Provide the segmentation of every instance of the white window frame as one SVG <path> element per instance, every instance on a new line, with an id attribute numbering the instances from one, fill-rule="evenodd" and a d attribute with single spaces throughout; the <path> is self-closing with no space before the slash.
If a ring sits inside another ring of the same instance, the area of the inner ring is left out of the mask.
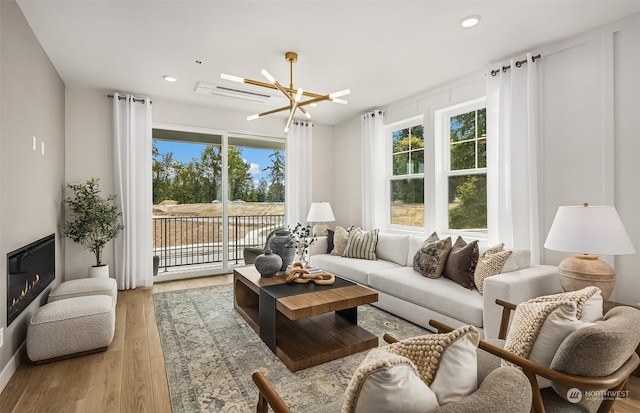
<path id="1" fill-rule="evenodd" d="M 434 115 L 435 143 L 435 181 L 434 185 L 435 197 L 435 204 L 434 206 L 436 231 L 440 234 L 448 234 L 464 236 L 469 238 L 486 239 L 488 236 L 486 231 L 470 231 L 453 229 L 449 229 L 448 197 L 448 177 L 453 176 L 476 174 L 487 174 L 487 168 L 477 168 L 451 171 L 450 166 L 450 140 L 449 131 L 450 119 L 455 116 L 484 108 L 486 108 L 486 97 L 482 97 L 470 101 L 440 109 L 435 111 Z"/>
<path id="2" fill-rule="evenodd" d="M 429 162 L 427 141 L 429 138 L 423 114 L 385 125 L 384 133 L 387 140 L 385 147 L 386 172 L 385 175 L 385 198 L 386 202 L 385 209 L 385 227 L 405 231 L 418 231 L 422 233 L 427 224 L 427 212 L 428 208 L 427 203 L 429 198 L 427 194 L 427 174 L 430 167 Z M 390 189 L 392 180 L 411 179 L 423 179 L 424 187 L 424 201 L 423 222 L 426 224 L 422 227 L 393 224 L 391 222 L 391 193 Z M 414 127 L 419 125 L 423 125 L 424 144 L 424 172 L 394 176 L 393 173 L 393 131 Z"/>

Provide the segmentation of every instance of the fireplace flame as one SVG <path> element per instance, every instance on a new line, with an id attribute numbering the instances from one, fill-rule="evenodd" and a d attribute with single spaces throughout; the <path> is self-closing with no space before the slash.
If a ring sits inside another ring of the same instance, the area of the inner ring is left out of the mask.
<path id="1" fill-rule="evenodd" d="M 40 276 L 36 272 L 34 280 L 33 280 L 30 284 L 28 280 L 25 281 L 25 286 L 23 290 L 22 290 L 17 298 L 13 298 L 12 301 L 11 307 L 12 307 L 17 304 L 20 300 L 26 296 L 30 290 L 38 284 L 40 280 Z"/>

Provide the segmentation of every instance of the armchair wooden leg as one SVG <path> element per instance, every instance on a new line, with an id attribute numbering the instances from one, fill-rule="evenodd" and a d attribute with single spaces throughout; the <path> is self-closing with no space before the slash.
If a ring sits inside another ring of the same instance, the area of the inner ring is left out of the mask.
<path id="1" fill-rule="evenodd" d="M 523 369 L 523 371 L 529 380 L 532 390 L 532 411 L 535 413 L 545 413 L 545 410 L 536 376 L 534 373 L 527 369 Z"/>
<path id="2" fill-rule="evenodd" d="M 256 413 L 267 413 L 270 406 L 275 413 L 291 413 L 289 408 L 276 391 L 271 384 L 260 371 L 256 371 L 252 374 L 252 378 L 259 391 L 259 398 Z"/>
<path id="3" fill-rule="evenodd" d="M 260 393 L 257 405 L 256 413 L 268 413 L 268 404 L 262 393 Z"/>

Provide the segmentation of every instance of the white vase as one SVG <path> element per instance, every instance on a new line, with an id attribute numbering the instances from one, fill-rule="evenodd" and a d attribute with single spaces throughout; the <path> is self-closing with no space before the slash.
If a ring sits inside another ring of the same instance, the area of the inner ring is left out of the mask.
<path id="1" fill-rule="evenodd" d="M 89 278 L 109 278 L 109 268 L 108 264 L 104 264 L 104 265 L 97 266 L 93 266 L 89 267 Z"/>

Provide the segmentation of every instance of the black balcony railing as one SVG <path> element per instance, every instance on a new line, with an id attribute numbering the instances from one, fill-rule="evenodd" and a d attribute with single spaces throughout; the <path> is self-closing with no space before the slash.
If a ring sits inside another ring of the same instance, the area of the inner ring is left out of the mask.
<path id="1" fill-rule="evenodd" d="M 153 242 L 154 254 L 160 258 L 159 267 L 165 271 L 170 267 L 223 262 L 224 257 L 223 226 L 223 217 L 153 217 Z M 263 247 L 267 236 L 272 230 L 284 226 L 284 215 L 254 215 L 250 216 L 228 216 L 228 261 L 238 263 L 243 261 L 243 248 L 248 247 Z"/>

